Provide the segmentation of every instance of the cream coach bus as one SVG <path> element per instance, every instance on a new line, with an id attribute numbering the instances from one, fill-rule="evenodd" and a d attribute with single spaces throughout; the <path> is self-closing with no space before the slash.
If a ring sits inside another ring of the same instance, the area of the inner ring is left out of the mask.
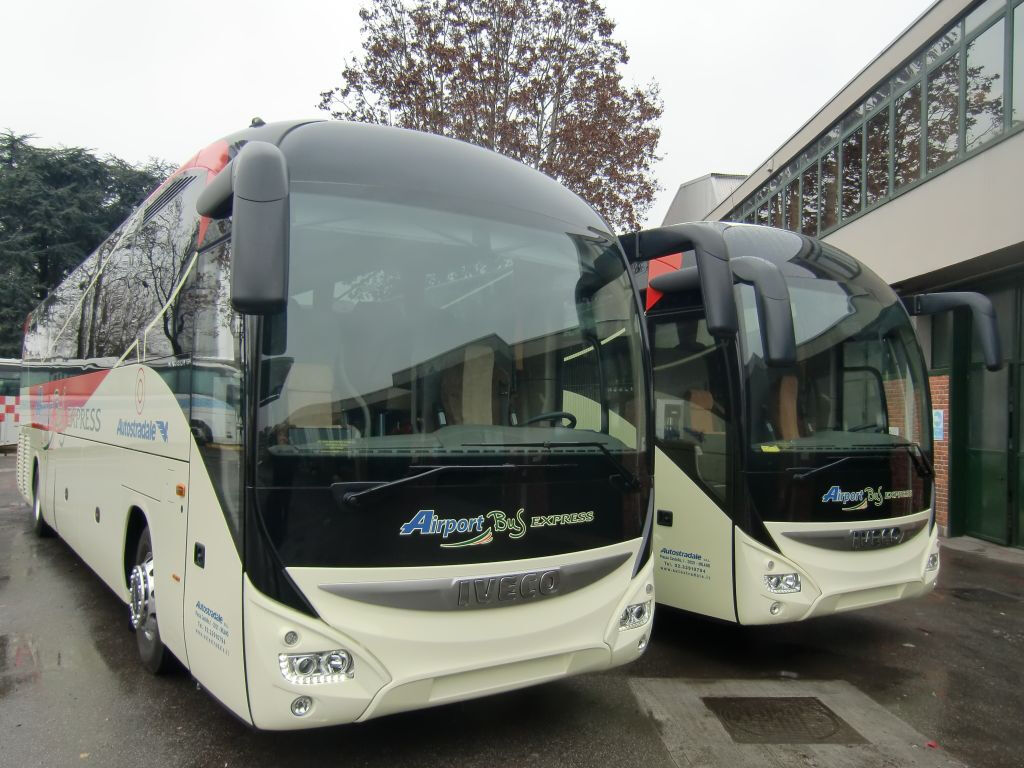
<path id="1" fill-rule="evenodd" d="M 751 225 L 700 223 L 663 227 L 620 238 L 631 261 L 648 262 L 647 315 L 653 365 L 656 448 L 656 517 L 653 540 L 657 596 L 660 603 L 743 625 L 794 621 L 921 595 L 934 588 L 940 557 L 935 523 L 930 400 L 925 365 L 909 316 L 969 307 L 990 368 L 1000 366 L 999 341 L 991 302 L 977 293 L 922 294 L 901 301 L 889 286 L 856 259 L 819 241 L 790 232 Z"/>
<path id="2" fill-rule="evenodd" d="M 642 312 L 624 255 L 606 223 L 584 202 L 541 173 L 468 144 L 399 129 L 333 122 L 264 124 L 254 125 L 207 148 L 176 172 L 32 314 L 25 338 L 23 403 L 31 414 L 19 444 L 19 482 L 41 532 L 56 530 L 128 606 L 144 667 L 160 672 L 173 654 L 222 705 L 259 728 L 283 729 L 342 723 L 499 692 L 632 661 L 646 648 L 654 598 L 650 551 L 652 447 Z"/>

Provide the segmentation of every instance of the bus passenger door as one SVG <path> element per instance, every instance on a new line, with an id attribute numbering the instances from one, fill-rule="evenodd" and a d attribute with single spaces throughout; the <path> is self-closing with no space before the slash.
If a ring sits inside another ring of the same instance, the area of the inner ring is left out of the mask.
<path id="1" fill-rule="evenodd" d="M 198 254 L 194 279 L 184 286 L 184 301 L 189 302 L 195 328 L 191 374 L 191 411 L 192 447 L 190 465 L 190 492 L 186 546 L 185 632 L 190 672 L 212 695 L 247 722 L 251 722 L 244 668 L 242 626 L 241 487 L 243 447 L 238 394 L 241 390 L 240 342 L 237 316 L 226 307 L 230 264 L 227 244 L 221 243 Z"/>
<path id="2" fill-rule="evenodd" d="M 655 492 L 656 516 L 653 536 L 657 602 L 686 610 L 735 622 L 732 555 L 733 522 L 725 512 L 728 496 L 729 458 L 728 429 L 735 417 L 729 396 L 725 350 L 708 332 L 704 318 L 698 311 L 650 317 L 655 397 Z"/>

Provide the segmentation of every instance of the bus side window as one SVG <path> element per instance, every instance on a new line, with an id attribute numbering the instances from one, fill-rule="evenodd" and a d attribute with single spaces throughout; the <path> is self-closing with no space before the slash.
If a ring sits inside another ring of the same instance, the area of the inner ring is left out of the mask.
<path id="1" fill-rule="evenodd" d="M 191 182 L 191 176 L 183 176 L 170 183 L 169 190 L 179 184 L 176 192 L 163 201 L 159 199 L 150 206 L 159 205 L 158 209 L 147 214 L 147 220 L 137 234 L 132 252 L 136 266 L 141 271 L 139 283 L 151 313 L 137 334 L 141 345 L 140 358 L 147 360 L 183 355 L 190 344 L 189 308 L 181 291 L 176 292 L 185 276 L 195 251 L 199 220 L 195 210 L 195 201 L 201 186 Z"/>

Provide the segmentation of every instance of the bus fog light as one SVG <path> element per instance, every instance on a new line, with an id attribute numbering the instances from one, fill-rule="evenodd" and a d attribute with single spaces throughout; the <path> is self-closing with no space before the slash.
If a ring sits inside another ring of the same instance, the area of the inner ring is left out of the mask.
<path id="1" fill-rule="evenodd" d="M 789 573 L 785 574 L 765 574 L 764 579 L 764 584 L 770 592 L 778 594 L 796 593 L 801 591 L 801 581 L 799 573 Z"/>
<path id="2" fill-rule="evenodd" d="M 930 554 L 927 561 L 925 571 L 933 571 L 938 569 L 939 565 L 939 553 L 935 552 Z"/>
<path id="3" fill-rule="evenodd" d="M 348 653 L 342 650 L 336 650 L 326 653 L 321 657 L 320 662 L 322 670 L 327 674 L 340 675 L 347 673 L 351 666 L 351 658 Z"/>
<path id="4" fill-rule="evenodd" d="M 313 702 L 311 698 L 307 696 L 300 696 L 293 700 L 290 707 L 292 714 L 297 717 L 301 717 L 307 714 L 312 708 Z"/>
<path id="5" fill-rule="evenodd" d="M 279 666 L 282 676 L 290 683 L 301 685 L 329 683 L 339 682 L 347 677 L 353 677 L 353 660 L 350 653 L 345 650 L 340 649 L 312 653 L 294 654 L 278 654 Z"/>
<path id="6" fill-rule="evenodd" d="M 779 614 L 782 609 L 782 604 L 778 602 L 772 602 L 769 608 L 770 614 L 774 616 Z"/>
<path id="7" fill-rule="evenodd" d="M 620 630 L 624 630 L 633 629 L 644 625 L 650 620 L 652 609 L 652 601 L 648 600 L 649 601 L 628 605 L 620 617 L 620 622 L 619 626 Z"/>

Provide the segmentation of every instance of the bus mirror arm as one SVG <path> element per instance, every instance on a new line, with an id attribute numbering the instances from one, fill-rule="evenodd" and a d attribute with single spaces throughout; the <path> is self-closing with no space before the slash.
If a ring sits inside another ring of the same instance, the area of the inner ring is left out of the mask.
<path id="1" fill-rule="evenodd" d="M 912 295 L 900 299 L 911 316 L 931 315 L 953 309 L 962 308 L 970 309 L 976 338 L 981 345 L 986 367 L 990 371 L 997 371 L 1003 366 L 1000 335 L 995 311 L 990 299 L 982 294 L 974 292 L 942 292 Z"/>
<path id="2" fill-rule="evenodd" d="M 717 337 L 733 337 L 738 331 L 738 317 L 733 289 L 733 278 L 727 248 L 721 232 L 715 227 L 699 223 L 691 223 L 649 229 L 620 236 L 619 241 L 631 263 L 647 261 L 690 250 L 694 251 L 700 287 L 704 300 L 708 332 Z M 669 276 L 665 275 L 651 280 L 651 286 L 660 291 L 661 281 Z"/>
<path id="3" fill-rule="evenodd" d="M 287 161 L 277 145 L 259 141 L 250 141 L 201 193 L 197 202 L 197 210 L 202 215 L 217 218 L 232 217 L 231 248 L 231 304 L 241 314 L 264 315 L 280 312 L 286 307 L 288 295 L 289 237 L 290 218 Z"/>
<path id="4" fill-rule="evenodd" d="M 742 256 L 730 258 L 729 264 L 736 281 L 753 285 L 759 314 L 761 318 L 760 325 L 766 365 L 776 367 L 789 367 L 796 363 L 796 350 L 795 333 L 789 293 L 785 280 L 776 265 L 760 257 Z"/>

